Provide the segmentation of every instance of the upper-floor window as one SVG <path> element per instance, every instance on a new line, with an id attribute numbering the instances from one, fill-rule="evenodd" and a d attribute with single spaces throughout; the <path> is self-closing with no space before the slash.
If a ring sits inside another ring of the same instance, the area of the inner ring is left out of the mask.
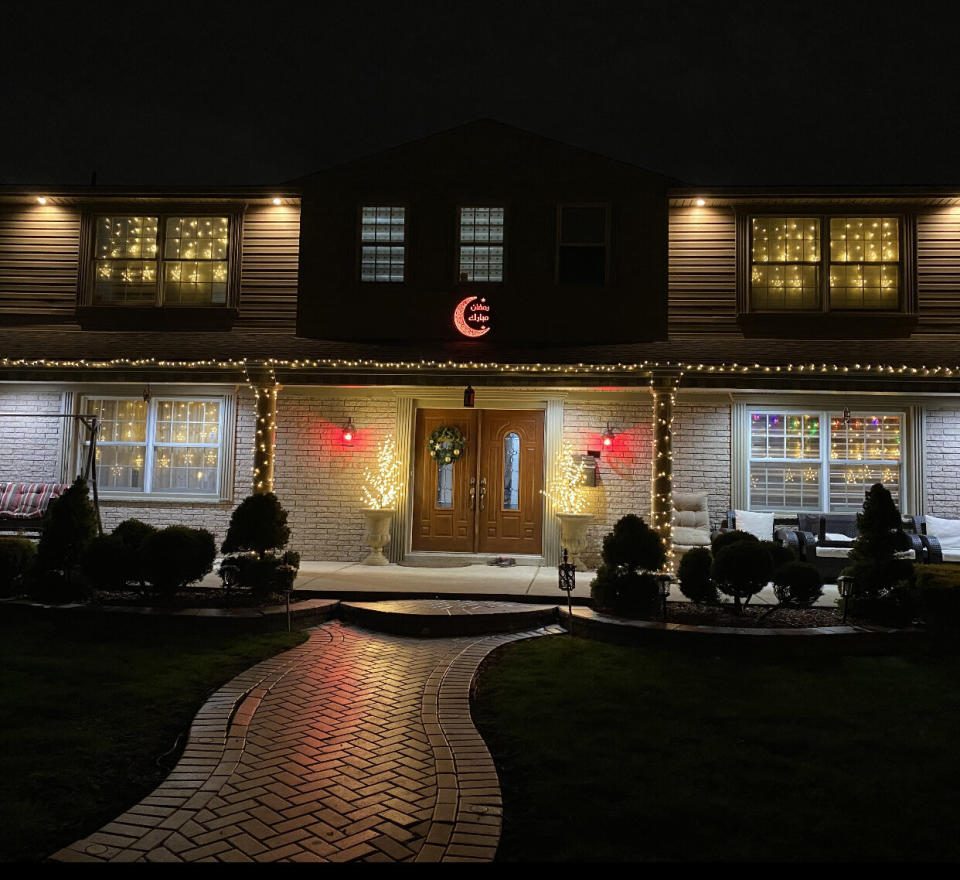
<path id="1" fill-rule="evenodd" d="M 361 282 L 403 282 L 405 274 L 405 247 L 406 243 L 405 220 L 405 208 L 401 206 L 363 206 L 361 210 Z"/>
<path id="2" fill-rule="evenodd" d="M 607 207 L 602 205 L 561 205 L 559 211 L 559 222 L 557 283 L 599 286 L 605 285 L 607 268 L 607 248 L 609 227 Z"/>
<path id="3" fill-rule="evenodd" d="M 901 244 L 902 222 L 898 216 L 809 216 L 758 215 L 750 217 L 750 307 L 752 311 L 900 311 L 903 300 Z"/>
<path id="4" fill-rule="evenodd" d="M 459 240 L 459 280 L 463 282 L 503 282 L 504 246 L 504 207 L 460 207 Z"/>
<path id="5" fill-rule="evenodd" d="M 230 218 L 224 216 L 182 215 L 156 216 L 111 214 L 95 218 L 94 268 L 91 301 L 93 305 L 119 306 L 223 306 L 227 304 Z"/>

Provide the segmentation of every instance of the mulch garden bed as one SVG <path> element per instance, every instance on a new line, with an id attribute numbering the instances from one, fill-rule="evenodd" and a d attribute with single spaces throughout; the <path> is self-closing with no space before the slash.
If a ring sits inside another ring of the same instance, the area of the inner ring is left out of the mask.
<path id="1" fill-rule="evenodd" d="M 804 628 L 842 625 L 841 614 L 834 608 L 815 607 L 807 609 L 786 609 L 776 608 L 771 613 L 771 605 L 746 606 L 742 615 L 735 615 L 732 604 L 726 604 L 714 607 L 681 602 L 667 602 L 667 623 L 744 628 Z M 852 618 L 848 618 L 847 624 L 853 623 Z"/>

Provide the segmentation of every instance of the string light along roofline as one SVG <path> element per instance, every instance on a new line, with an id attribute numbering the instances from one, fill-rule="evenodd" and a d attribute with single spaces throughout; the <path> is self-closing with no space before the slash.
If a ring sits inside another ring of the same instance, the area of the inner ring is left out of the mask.
<path id="1" fill-rule="evenodd" d="M 422 360 L 418 361 L 389 361 L 341 358 L 301 359 L 276 359 L 221 358 L 200 360 L 141 358 L 85 359 L 14 358 L 2 357 L 0 361 L 0 369 L 67 369 L 107 371 L 117 369 L 205 369 L 245 371 L 251 368 L 295 370 L 340 370 L 425 372 L 440 371 L 467 371 L 509 374 L 537 373 L 559 375 L 622 374 L 675 370 L 681 374 L 791 374 L 898 375 L 953 378 L 960 375 L 960 365 L 920 365 L 811 363 L 759 364 L 721 363 L 715 364 L 663 361 L 644 361 L 631 363 L 599 364 L 502 363 L 496 362 Z"/>

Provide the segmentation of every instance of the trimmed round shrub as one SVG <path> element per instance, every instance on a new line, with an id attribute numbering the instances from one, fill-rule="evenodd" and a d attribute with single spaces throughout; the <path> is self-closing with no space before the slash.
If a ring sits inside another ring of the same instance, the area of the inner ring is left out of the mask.
<path id="1" fill-rule="evenodd" d="M 700 604 L 715 604 L 718 600 L 717 589 L 710 576 L 712 557 L 710 551 L 703 547 L 695 547 L 685 553 L 681 558 L 678 569 L 678 575 L 681 593 L 693 602 Z"/>
<path id="2" fill-rule="evenodd" d="M 792 548 L 777 541 L 760 541 L 761 545 L 765 548 L 770 555 L 773 568 L 775 572 L 786 565 L 797 561 L 796 556 Z"/>
<path id="3" fill-rule="evenodd" d="M 923 616 L 926 623 L 935 628 L 946 627 L 955 628 L 960 626 L 960 566 L 949 564 L 916 566 L 916 581 L 919 592 Z"/>
<path id="4" fill-rule="evenodd" d="M 252 494 L 244 499 L 232 514 L 227 534 L 222 546 L 222 553 L 235 553 L 239 551 L 255 551 L 263 560 L 267 551 L 285 547 L 289 540 L 290 530 L 287 524 L 287 514 L 274 493 Z"/>
<path id="5" fill-rule="evenodd" d="M 659 587 L 657 579 L 654 574 L 647 572 L 617 571 L 606 565 L 601 565 L 597 571 L 597 575 L 591 584 L 591 596 L 598 607 L 625 617 L 644 617 L 656 613 L 660 607 Z"/>
<path id="6" fill-rule="evenodd" d="M 132 577 L 128 555 L 123 541 L 114 534 L 99 536 L 93 539 L 87 547 L 84 554 L 81 567 L 83 572 L 93 589 L 116 590 L 125 589 L 127 577 Z"/>
<path id="7" fill-rule="evenodd" d="M 744 540 L 759 543 L 759 539 L 751 533 L 739 530 L 731 530 L 729 531 L 721 532 L 713 536 L 711 540 L 712 551 L 715 557 L 724 547 Z"/>
<path id="8" fill-rule="evenodd" d="M 811 607 L 822 594 L 822 584 L 820 574 L 814 566 L 807 563 L 792 561 L 776 569 L 773 576 L 774 592 L 779 602 L 784 605 L 806 608 Z"/>
<path id="9" fill-rule="evenodd" d="M 710 574 L 721 592 L 732 597 L 739 614 L 742 599 L 746 605 L 752 596 L 764 588 L 773 576 L 773 565 L 769 552 L 754 536 L 752 540 L 746 539 L 727 543 L 715 554 Z"/>
<path id="10" fill-rule="evenodd" d="M 604 563 L 609 566 L 622 566 L 632 571 L 640 570 L 659 571 L 666 561 L 666 552 L 661 537 L 637 515 L 629 514 L 617 521 L 612 532 L 604 537 L 602 554 Z"/>
<path id="11" fill-rule="evenodd" d="M 171 526 L 156 532 L 145 540 L 143 547 L 145 573 L 155 592 L 169 597 L 192 582 L 198 580 L 211 571 L 216 554 L 216 544 L 213 534 L 205 529 L 195 529 L 183 526 Z"/>
<path id="12" fill-rule="evenodd" d="M 25 576 L 34 564 L 37 551 L 36 543 L 28 539 L 19 537 L 0 537 L 0 596 L 7 597 L 15 595 L 24 584 Z"/>

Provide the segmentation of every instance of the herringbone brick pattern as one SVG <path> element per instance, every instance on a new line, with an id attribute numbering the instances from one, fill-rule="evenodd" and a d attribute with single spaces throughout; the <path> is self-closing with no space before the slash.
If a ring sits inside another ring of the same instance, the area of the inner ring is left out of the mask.
<path id="1" fill-rule="evenodd" d="M 306 644 L 254 667 L 220 690 L 197 714 L 186 750 L 176 768 L 155 792 L 98 832 L 53 855 L 60 861 L 389 861 L 488 860 L 494 857 L 501 829 L 500 789 L 492 761 L 469 716 L 469 688 L 479 662 L 505 641 L 562 631 L 558 626 L 512 635 L 424 640 L 384 635 L 331 623 L 314 630 Z"/>

